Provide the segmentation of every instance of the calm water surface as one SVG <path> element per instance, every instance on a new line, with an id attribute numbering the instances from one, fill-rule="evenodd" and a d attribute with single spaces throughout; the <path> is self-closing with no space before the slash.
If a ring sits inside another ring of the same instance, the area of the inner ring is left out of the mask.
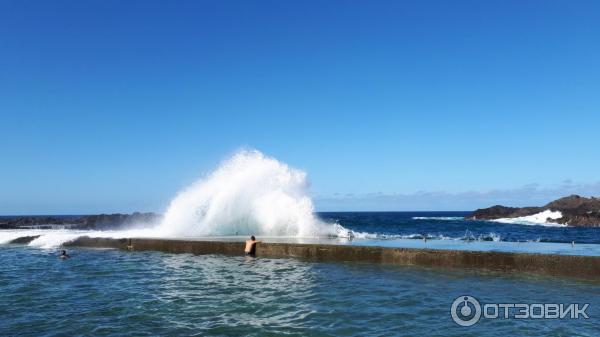
<path id="1" fill-rule="evenodd" d="M 188 335 L 257 336 L 281 335 L 304 336 L 394 336 L 398 335 L 467 336 L 503 336 L 514 335 L 537 336 L 597 336 L 600 332 L 600 284 L 567 280 L 470 271 L 444 271 L 421 268 L 348 263 L 311 263 L 288 259 L 250 259 L 241 257 L 175 255 L 156 252 L 134 252 L 82 249 L 70 251 L 72 259 L 64 261 L 57 259 L 57 252 L 12 245 L 0 245 L 0 334 L 6 336 L 184 336 Z M 471 327 L 460 327 L 453 322 L 449 313 L 450 305 L 455 298 L 467 294 L 487 303 L 539 302 L 554 303 L 590 303 L 589 320 L 483 320 Z"/>

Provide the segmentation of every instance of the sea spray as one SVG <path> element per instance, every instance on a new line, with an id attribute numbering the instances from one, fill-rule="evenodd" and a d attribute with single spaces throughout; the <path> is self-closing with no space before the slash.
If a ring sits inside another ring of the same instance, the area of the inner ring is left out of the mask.
<path id="1" fill-rule="evenodd" d="M 533 225 L 537 225 L 555 227 L 566 227 L 568 224 L 561 224 L 552 222 L 549 220 L 554 220 L 562 218 L 562 213 L 559 211 L 544 210 L 544 211 L 532 215 L 512 218 L 502 218 L 491 220 L 489 221 L 511 224 Z"/>
<path id="2" fill-rule="evenodd" d="M 291 167 L 256 150 L 244 150 L 224 162 L 212 173 L 183 190 L 173 199 L 159 224 L 138 224 L 127 229 L 106 231 L 86 230 L 15 230 L 0 232 L 0 244 L 4 244 L 22 236 L 37 236 L 28 245 L 41 248 L 56 247 L 82 236 L 101 238 L 127 238 L 134 237 L 173 238 L 209 236 L 258 235 L 265 237 L 296 237 L 300 238 L 329 237 L 353 237 L 352 232 L 339 225 L 322 221 L 315 215 L 313 203 L 307 192 L 308 183 L 305 172 Z"/>
<path id="3" fill-rule="evenodd" d="M 214 172 L 180 192 L 171 202 L 162 222 L 155 230 L 162 236 L 203 236 L 248 235 L 252 234 L 266 236 L 305 237 L 336 236 L 336 229 L 333 225 L 324 223 L 315 216 L 313 203 L 307 192 L 308 183 L 305 172 L 291 167 L 256 150 L 245 150 L 238 153 L 223 163 Z"/>

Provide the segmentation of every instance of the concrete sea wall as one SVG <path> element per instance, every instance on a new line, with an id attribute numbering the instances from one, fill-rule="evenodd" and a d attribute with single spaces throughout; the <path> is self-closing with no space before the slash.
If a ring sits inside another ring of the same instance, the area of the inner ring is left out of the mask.
<path id="1" fill-rule="evenodd" d="M 271 258 L 295 258 L 312 261 L 347 261 L 447 268 L 467 268 L 570 277 L 596 280 L 600 281 L 600 256 L 581 256 L 495 252 L 481 252 L 467 251 L 377 247 L 341 245 L 279 243 L 261 243 L 257 245 L 256 256 Z M 151 250 L 172 253 L 243 255 L 244 242 L 202 241 L 166 239 L 114 239 L 82 237 L 67 244 L 69 246 L 114 248 L 126 250 L 141 251 Z"/>

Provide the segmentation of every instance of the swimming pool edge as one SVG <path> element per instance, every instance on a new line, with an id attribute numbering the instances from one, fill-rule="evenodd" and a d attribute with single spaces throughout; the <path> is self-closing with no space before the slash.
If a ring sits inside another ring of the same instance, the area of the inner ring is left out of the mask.
<path id="1" fill-rule="evenodd" d="M 311 261 L 327 262 L 329 261 L 378 263 L 399 265 L 450 268 L 481 269 L 508 272 L 524 273 L 596 280 L 600 280 L 600 257 L 594 256 L 478 251 L 424 249 L 418 248 L 397 248 L 374 246 L 364 246 L 288 243 L 259 243 L 256 250 L 256 256 L 268 258 L 294 258 Z M 112 248 L 135 251 L 158 251 L 170 253 L 186 253 L 198 255 L 212 254 L 231 255 L 243 255 L 244 242 L 220 241 L 202 241 L 178 239 L 135 238 L 121 239 L 81 237 L 65 244 L 65 246 L 80 247 Z"/>

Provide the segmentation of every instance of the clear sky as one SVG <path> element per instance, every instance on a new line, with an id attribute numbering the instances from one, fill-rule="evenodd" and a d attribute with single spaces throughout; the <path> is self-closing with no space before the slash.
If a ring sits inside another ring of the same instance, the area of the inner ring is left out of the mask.
<path id="1" fill-rule="evenodd" d="M 497 201 L 517 205 L 543 201 L 570 192 L 600 194 L 600 1 L 115 1 L 53 1 L 1 0 L 0 9 L 0 214 L 43 214 L 148 211 L 162 211 L 172 196 L 180 189 L 204 174 L 241 147 L 252 147 L 308 172 L 318 210 L 416 210 L 469 209 Z"/>

